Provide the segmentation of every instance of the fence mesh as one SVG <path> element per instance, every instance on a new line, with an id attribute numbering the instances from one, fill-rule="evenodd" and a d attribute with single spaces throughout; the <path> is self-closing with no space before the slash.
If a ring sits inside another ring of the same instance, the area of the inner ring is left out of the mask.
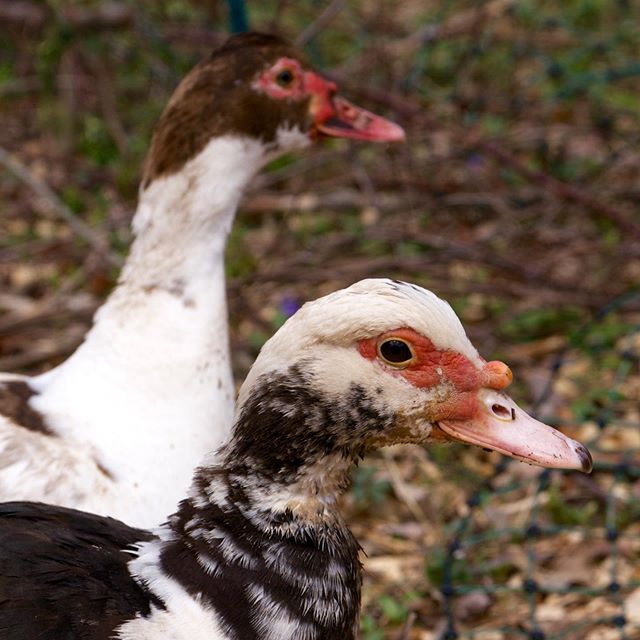
<path id="1" fill-rule="evenodd" d="M 581 524 L 550 525 L 542 512 L 551 487 L 560 484 L 566 472 L 544 469 L 528 480 L 530 502 L 520 527 L 478 527 L 475 516 L 478 509 L 486 508 L 494 497 L 522 490 L 522 482 L 512 481 L 505 485 L 496 484 L 513 461 L 503 457 L 483 486 L 468 495 L 468 514 L 454 522 L 451 527 L 451 541 L 446 548 L 443 574 L 440 586 L 448 624 L 442 638 L 491 638 L 496 633 L 505 638 L 529 638 L 533 640 L 573 638 L 583 638 L 590 630 L 606 628 L 610 632 L 599 637 L 629 639 L 640 637 L 640 599 L 633 599 L 631 613 L 625 601 L 640 585 L 640 574 L 637 570 L 637 553 L 640 548 L 640 530 L 638 519 L 638 482 L 640 478 L 639 447 L 606 442 L 608 432 L 624 419 L 616 407 L 595 405 L 591 417 L 596 427 L 588 445 L 596 460 L 590 481 L 597 484 L 598 505 L 589 522 Z M 540 576 L 541 556 L 538 542 L 549 538 L 571 538 L 582 541 L 600 540 L 607 544 L 602 551 L 608 558 L 608 568 L 603 575 L 593 576 L 591 585 L 568 585 L 559 587 Z M 459 629 L 453 613 L 456 596 L 480 591 L 484 593 L 518 593 L 526 603 L 527 619 L 518 624 L 483 628 L 479 631 Z M 491 573 L 472 575 L 463 567 L 476 548 L 489 544 L 493 546 L 512 543 L 523 545 L 526 555 L 526 569 L 518 584 L 483 584 L 482 579 Z M 561 618 L 541 629 L 539 611 L 540 596 L 572 594 L 587 598 L 604 597 L 610 605 L 605 615 L 595 615 L 568 623 Z M 629 327 L 629 339 L 614 347 L 616 364 L 613 373 L 613 383 L 607 390 L 611 397 L 624 398 L 626 393 L 618 393 L 630 374 L 638 371 L 640 323 Z M 589 343 L 588 338 L 607 317 L 640 298 L 640 291 L 633 289 L 601 308 L 593 319 L 571 337 L 572 349 L 588 349 L 600 362 L 610 347 Z M 568 349 L 553 360 L 545 389 L 534 405 L 540 408 L 551 396 L 558 373 L 571 356 Z M 622 546 L 627 543 L 626 555 L 631 558 L 631 571 L 621 570 Z M 640 429 L 640 422 L 625 422 L 627 428 Z"/>

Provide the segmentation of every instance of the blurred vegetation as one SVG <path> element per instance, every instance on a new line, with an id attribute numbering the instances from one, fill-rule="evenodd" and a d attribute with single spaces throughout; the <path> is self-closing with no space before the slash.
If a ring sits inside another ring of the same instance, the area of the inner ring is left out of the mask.
<path id="1" fill-rule="evenodd" d="M 309 59 L 337 82 L 345 96 L 402 123 L 408 133 L 406 146 L 371 146 L 332 141 L 302 156 L 287 156 L 269 165 L 248 194 L 230 238 L 227 263 L 233 348 L 238 379 L 243 376 L 261 345 L 302 301 L 366 276 L 387 275 L 416 281 L 450 300 L 485 357 L 506 359 L 517 374 L 516 396 L 538 402 L 539 413 L 590 441 L 603 464 L 638 464 L 640 281 L 640 3 L 623 0 L 490 0 L 369 1 L 246 1 L 250 26 L 300 40 Z M 153 125 L 181 75 L 228 35 L 228 3 L 214 0 L 25 2 L 20 20 L 0 0 L 0 148 L 18 160 L 34 178 L 47 184 L 74 217 L 90 226 L 112 259 L 72 231 L 50 203 L 10 172 L 0 172 L 0 370 L 42 371 L 62 359 L 79 343 L 94 310 L 117 280 L 116 261 L 127 253 L 140 169 Z M 524 530 L 536 477 L 515 469 L 494 477 L 496 457 L 456 447 L 435 447 L 429 452 L 410 450 L 372 459 L 355 473 L 345 509 L 368 555 L 362 624 L 363 639 L 429 640 L 445 636 L 446 600 L 439 591 L 448 578 L 459 587 L 512 585 L 512 591 L 475 607 L 477 613 L 449 612 L 464 629 L 530 620 L 525 597 L 513 595 L 527 573 Z M 611 526 L 637 533 L 639 483 L 630 474 L 617 485 L 606 475 L 584 484 L 560 475 L 542 492 L 537 516 L 546 527 L 580 528 L 596 535 Z M 599 580 L 610 557 L 588 555 L 583 538 L 558 535 L 535 543 L 538 573 L 564 586 Z M 446 548 L 464 517 L 482 545 L 461 547 L 452 566 Z M 601 602 L 573 595 L 562 623 L 585 619 L 584 608 Z M 638 546 L 629 541 L 618 564 L 637 574 Z M 589 632 L 566 633 L 565 638 L 605 638 L 595 622 Z M 564 553 L 585 560 L 579 568 L 563 566 Z M 485 486 L 477 505 L 467 505 L 467 496 Z M 518 632 L 497 632 L 492 638 L 524 637 Z"/>

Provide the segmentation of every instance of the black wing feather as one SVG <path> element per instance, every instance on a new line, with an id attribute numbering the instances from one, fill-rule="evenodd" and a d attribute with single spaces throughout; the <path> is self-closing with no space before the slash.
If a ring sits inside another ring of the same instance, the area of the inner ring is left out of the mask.
<path id="1" fill-rule="evenodd" d="M 114 519 L 94 515 L 71 509 L 37 503 L 13 502 L 0 505 L 0 638 L 8 640 L 106 640 L 113 637 L 113 631 L 119 624 L 138 615 L 148 616 L 152 604 L 162 607 L 162 603 L 131 577 L 127 567 L 131 554 L 126 552 L 136 543 L 154 538 L 150 532 L 130 527 Z"/>

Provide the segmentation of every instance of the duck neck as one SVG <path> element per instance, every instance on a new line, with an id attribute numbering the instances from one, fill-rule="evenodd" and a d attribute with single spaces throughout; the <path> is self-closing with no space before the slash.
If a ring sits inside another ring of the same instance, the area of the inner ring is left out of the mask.
<path id="1" fill-rule="evenodd" d="M 348 640 L 356 637 L 361 581 L 358 545 L 338 511 L 336 500 L 347 486 L 349 471 L 361 451 L 344 446 L 338 434 L 345 426 L 335 425 L 333 434 L 330 422 L 339 421 L 343 407 L 314 394 L 313 386 L 299 368 L 293 366 L 286 371 L 262 377 L 253 386 L 237 416 L 230 440 L 196 473 L 189 496 L 169 522 L 170 535 L 161 555 L 162 569 L 193 594 L 201 593 L 234 632 L 233 637 L 256 638 Z"/>
<path id="2" fill-rule="evenodd" d="M 119 478 L 143 476 L 160 468 L 182 465 L 185 483 L 175 491 L 185 490 L 194 465 L 201 459 L 202 452 L 218 446 L 232 424 L 234 393 L 229 357 L 224 261 L 226 239 L 245 186 L 265 161 L 265 148 L 260 142 L 238 137 L 225 136 L 214 139 L 177 173 L 157 178 L 142 191 L 133 223 L 135 240 L 115 290 L 96 314 L 95 321 L 82 346 L 65 363 L 43 378 L 43 403 L 52 415 L 61 415 L 52 427 L 57 431 L 82 439 L 88 431 L 103 464 Z M 76 409 L 75 422 L 67 419 L 65 407 L 71 402 Z M 132 461 L 131 451 L 136 451 L 136 459 Z M 168 441 L 175 450 L 166 450 Z"/>
<path id="3" fill-rule="evenodd" d="M 329 640 L 355 640 L 358 623 L 361 581 L 361 569 L 358 557 L 359 546 L 335 508 L 335 495 L 329 501 L 309 494 L 255 473 L 247 476 L 244 468 L 228 469 L 222 464 L 198 469 L 189 496 L 170 519 L 160 557 L 161 570 L 182 585 L 192 596 L 204 599 L 217 613 L 232 637 L 252 639 L 271 638 L 294 640 L 302 637 Z M 346 473 L 341 463 L 341 477 Z"/>
<path id="4" fill-rule="evenodd" d="M 226 241 L 241 197 L 248 183 L 265 161 L 265 146 L 258 141 L 234 136 L 224 136 L 213 139 L 198 156 L 186 163 L 178 173 L 157 178 L 141 192 L 139 205 L 133 221 L 135 240 L 120 279 L 119 287 L 136 291 L 144 295 L 157 289 L 172 293 L 185 282 L 223 276 L 222 268 Z"/>

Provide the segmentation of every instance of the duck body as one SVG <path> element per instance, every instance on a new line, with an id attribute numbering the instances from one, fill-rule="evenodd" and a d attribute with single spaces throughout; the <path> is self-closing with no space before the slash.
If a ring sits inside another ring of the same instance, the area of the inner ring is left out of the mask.
<path id="1" fill-rule="evenodd" d="M 0 636 L 18 640 L 169 640 L 354 640 L 357 634 L 361 579 L 359 547 L 340 514 L 336 500 L 347 487 L 350 469 L 368 452 L 386 445 L 449 439 L 503 451 L 534 464 L 590 471 L 591 459 L 585 447 L 528 416 L 503 392 L 513 377 L 505 363 L 484 361 L 472 346 L 451 308 L 433 294 L 413 285 L 387 280 L 366 280 L 304 306 L 265 345 L 241 388 L 233 426 L 226 441 L 196 469 L 187 496 L 162 526 L 152 532 L 129 527 L 110 519 L 59 507 L 19 502 L 0 506 Z"/>
<path id="2" fill-rule="evenodd" d="M 158 535 L 127 526 L 115 520 L 60 507 L 31 503 L 6 503 L 0 507 L 0 594 L 0 636 L 14 640 L 160 640 L 314 639 L 321 640 L 352 640 L 356 638 L 361 580 L 358 545 L 344 524 L 297 522 L 294 516 L 283 526 L 280 517 L 263 528 L 242 508 L 229 510 L 218 505 L 200 509 L 188 500 Z M 22 593 L 29 594 L 23 600 L 15 593 L 17 582 Z M 234 487 L 234 478 L 225 478 L 225 486 Z M 25 562 L 23 549 L 29 549 L 30 560 Z"/>
<path id="3" fill-rule="evenodd" d="M 153 527 L 175 506 L 188 487 L 192 472 L 204 452 L 217 448 L 227 437 L 232 423 L 234 392 L 230 363 L 224 269 L 224 248 L 238 205 L 248 183 L 266 162 L 286 151 L 306 147 L 319 135 L 337 135 L 375 140 L 400 139 L 401 129 L 374 115 L 363 127 L 354 121 L 351 129 L 332 128 L 336 120 L 344 125 L 353 114 L 339 115 L 343 105 L 334 95 L 335 87 L 312 72 L 294 48 L 274 36 L 246 34 L 234 37 L 188 75 L 175 91 L 156 129 L 145 166 L 137 210 L 133 222 L 135 239 L 116 288 L 95 316 L 94 325 L 74 355 L 53 370 L 33 378 L 0 375 L 0 501 L 17 499 L 43 501 L 120 518 L 138 526 Z M 355 108 L 355 117 L 367 113 Z"/>
<path id="4" fill-rule="evenodd" d="M 107 639 L 121 618 L 150 614 L 152 606 L 162 606 L 152 593 L 132 580 L 127 566 L 125 550 L 131 545 L 153 538 L 148 532 L 131 528 L 116 520 L 42 504 L 8 503 L 0 506 L 0 514 L 3 524 L 0 540 L 2 555 L 0 563 L 0 590 L 3 598 L 10 598 L 14 601 L 10 611 L 5 606 L 0 624 L 0 637 L 15 640 L 59 640 L 66 638 Z M 31 553 L 31 561 L 26 562 L 24 556 L 25 548 Z M 22 592 L 13 589 L 18 579 Z M 78 544 L 83 544 L 83 553 L 78 553 Z M 36 609 L 38 613 L 36 618 L 30 617 Z M 79 591 L 85 595 L 81 598 L 77 597 Z M 69 579 L 60 579 L 62 574 Z"/>

